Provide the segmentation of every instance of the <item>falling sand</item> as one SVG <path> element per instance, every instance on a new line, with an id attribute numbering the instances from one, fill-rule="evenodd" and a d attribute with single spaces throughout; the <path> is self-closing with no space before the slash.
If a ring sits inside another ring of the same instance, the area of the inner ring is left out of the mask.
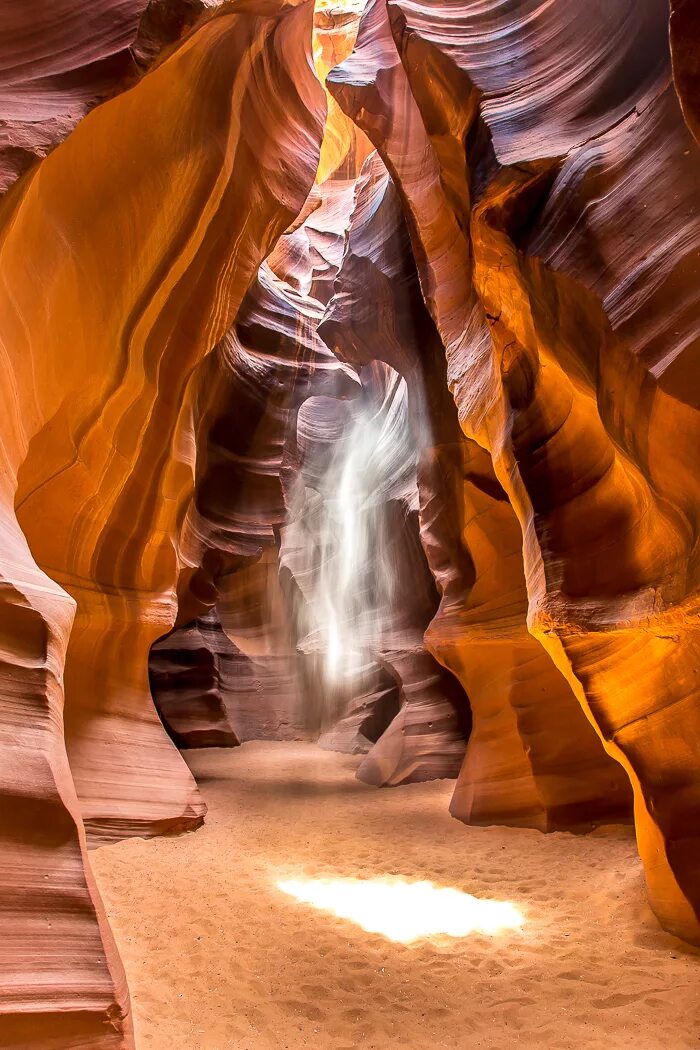
<path id="1" fill-rule="evenodd" d="M 631 828 L 606 828 L 584 837 L 511 829 L 465 827 L 447 814 L 452 785 L 447 781 L 376 790 L 353 779 L 356 760 L 304 744 L 250 743 L 233 751 L 194 751 L 185 754 L 209 805 L 205 826 L 198 832 L 171 839 L 131 840 L 97 850 L 91 857 L 129 978 L 138 1050 L 281 1050 L 315 1046 L 319 1050 L 537 1047 L 541 1050 L 681 1050 L 700 1047 L 700 999 L 696 952 L 659 930 L 644 901 L 642 878 Z M 476 918 L 456 931 L 409 938 L 431 926 L 433 901 L 447 900 L 437 889 L 454 890 Z M 373 886 L 380 907 L 372 914 Z M 397 890 L 387 897 L 387 881 Z"/>

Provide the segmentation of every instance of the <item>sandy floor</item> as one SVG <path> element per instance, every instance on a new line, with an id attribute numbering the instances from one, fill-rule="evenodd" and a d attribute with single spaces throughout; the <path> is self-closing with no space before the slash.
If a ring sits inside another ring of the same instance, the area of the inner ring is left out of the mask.
<path id="1" fill-rule="evenodd" d="M 630 831 L 610 828 L 583 838 L 516 830 L 467 828 L 448 816 L 449 781 L 376 791 L 353 780 L 354 760 L 298 744 L 248 744 L 234 751 L 190 752 L 187 757 L 210 807 L 205 828 L 173 839 L 132 840 L 95 851 L 92 858 L 129 977 L 139 1050 L 251 1050 L 389 1048 L 495 1048 L 680 1050 L 700 1047 L 700 955 L 659 931 L 644 904 L 640 869 Z M 394 874 L 457 888 L 481 897 L 513 902 L 525 915 L 523 930 L 453 939 L 444 936 L 406 946 L 296 901 L 276 888 L 278 879 L 327 876 L 374 877 Z"/>

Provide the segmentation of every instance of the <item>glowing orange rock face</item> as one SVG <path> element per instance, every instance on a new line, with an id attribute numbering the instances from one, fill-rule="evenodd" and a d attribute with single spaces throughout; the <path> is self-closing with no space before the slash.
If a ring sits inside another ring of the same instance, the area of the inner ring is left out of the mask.
<path id="1" fill-rule="evenodd" d="M 504 823 L 550 829 L 583 826 L 593 821 L 627 817 L 630 809 L 630 792 L 623 772 L 608 758 L 562 675 L 526 628 L 527 603 L 518 523 L 484 450 L 461 434 L 456 408 L 447 388 L 443 347 L 423 302 L 398 194 L 377 156 L 364 169 L 348 234 L 348 246 L 321 332 L 342 356 L 364 363 L 378 353 L 408 378 L 413 425 L 421 448 L 418 473 L 422 542 L 441 593 L 441 603 L 425 634 L 430 649 L 467 689 L 473 717 L 471 736 L 451 807 L 453 814 L 472 823 Z M 436 717 L 433 751 L 440 754 L 440 723 Z M 387 326 L 377 331 L 377 318 Z"/>
<path id="2" fill-rule="evenodd" d="M 367 0 L 317 0 L 315 8 L 313 47 L 315 69 L 323 86 L 330 71 L 348 57 L 351 52 L 355 41 L 360 15 Z M 357 176 L 365 158 L 372 150 L 371 144 L 364 134 L 342 110 L 332 95 L 326 90 L 328 112 L 316 182 L 323 183 L 331 174 L 343 172 L 348 178 Z"/>
<path id="3" fill-rule="evenodd" d="M 81 119 L 102 100 L 110 98 L 134 83 L 140 72 L 151 66 L 164 47 L 178 40 L 203 12 L 224 0 L 98 0 L 90 5 L 89 15 L 73 0 L 39 0 L 30 4 L 6 4 L 0 12 L 0 194 L 23 173 L 67 137 Z"/>
<path id="4" fill-rule="evenodd" d="M 124 980 L 86 866 L 80 810 L 95 841 L 198 824 L 205 809 L 190 774 L 165 736 L 149 697 L 147 649 L 174 621 L 178 516 L 192 479 L 192 445 L 188 441 L 188 375 L 228 328 L 264 255 L 299 210 L 313 182 L 326 107 L 310 66 L 311 7 L 276 9 L 248 4 L 209 20 L 137 87 L 92 112 L 5 203 L 0 254 L 0 338 L 5 356 L 3 389 L 2 568 L 3 696 L 2 746 L 4 869 L 12 879 L 3 891 L 4 933 L 0 964 L 12 977 L 1 981 L 2 1038 L 6 1045 L 39 1046 L 49 1034 L 71 1045 L 122 1047 L 130 1041 Z M 25 928 L 34 913 L 50 911 L 57 892 L 64 902 L 58 921 Z M 66 745 L 72 761 L 69 771 L 62 731 L 64 684 Z M 275 136 L 258 141 L 260 126 L 275 127 Z M 31 259 L 28 244 L 42 245 Z"/>
<path id="5" fill-rule="evenodd" d="M 634 788 L 638 839 L 653 907 L 665 927 L 691 940 L 700 940 L 700 778 L 695 740 L 700 730 L 700 709 L 693 669 L 698 662 L 697 445 L 700 378 L 697 361 L 698 152 L 669 81 L 666 4 L 609 6 L 591 29 L 597 45 L 582 47 L 581 4 L 528 2 L 526 21 L 508 7 L 449 1 L 436 10 L 420 0 L 393 0 L 368 7 L 353 57 L 331 76 L 334 94 L 384 151 L 406 205 L 424 296 L 446 350 L 448 375 L 464 434 L 486 451 L 522 545 L 529 631 L 547 651 Z M 687 5 L 676 4 L 672 32 L 676 79 L 689 127 L 693 127 L 692 66 L 677 34 Z"/>
<path id="6" fill-rule="evenodd" d="M 362 775 L 375 784 L 451 770 L 464 747 L 431 654 L 457 676 L 470 696 L 474 725 L 452 809 L 464 820 L 564 828 L 625 814 L 632 783 L 639 844 L 653 907 L 667 929 L 700 942 L 699 588 L 698 147 L 696 16 L 688 0 L 673 0 L 668 53 L 666 0 L 609 4 L 594 24 L 579 0 L 486 6 L 481 0 L 370 0 L 355 38 L 360 8 L 242 0 L 215 12 L 135 87 L 97 108 L 5 198 L 0 211 L 0 428 L 0 830 L 4 844 L 0 902 L 0 1043 L 30 1050 L 52 1038 L 70 1046 L 122 1050 L 131 1040 L 124 976 L 86 863 L 86 843 L 195 827 L 203 819 L 204 803 L 151 703 L 146 665 L 151 644 L 178 626 L 182 651 L 202 646 L 218 660 L 271 653 L 258 611 L 267 573 L 278 573 L 276 532 L 286 514 L 285 470 L 298 469 L 297 409 L 313 393 L 340 398 L 353 377 L 320 343 L 359 365 L 381 359 L 406 378 L 419 448 L 420 537 L 441 603 L 420 619 L 405 590 L 406 619 L 382 657 L 404 705 L 377 729 Z M 3 188 L 32 156 L 57 145 L 96 101 L 123 87 L 158 52 L 163 18 L 198 5 L 132 0 L 105 0 L 71 37 L 68 0 L 48 5 L 14 5 L 0 20 L 14 46 L 4 67 Z M 190 743 L 242 739 L 220 693 L 198 710 L 170 695 L 173 727 Z M 412 580 L 423 572 L 416 530 L 399 534 Z M 379 716 L 366 697 L 359 696 L 349 732 Z M 329 118 L 312 63 L 332 89 Z M 51 118 L 59 97 L 70 104 L 56 127 Z"/>
<path id="7" fill-rule="evenodd" d="M 109 0 L 93 5 L 90 17 L 77 17 L 75 0 L 55 0 L 51 3 L 5 5 L 0 13 L 0 37 L 2 44 L 0 63 L 0 191 L 6 190 L 18 175 L 62 140 L 95 104 L 135 77 L 136 65 L 129 48 L 137 36 L 139 19 L 149 0 Z"/>

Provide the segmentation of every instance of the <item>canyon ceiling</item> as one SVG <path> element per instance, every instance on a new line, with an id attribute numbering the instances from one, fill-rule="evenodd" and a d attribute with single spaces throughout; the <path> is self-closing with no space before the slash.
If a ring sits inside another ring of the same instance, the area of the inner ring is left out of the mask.
<path id="1" fill-rule="evenodd" d="M 89 866 L 88 848 L 118 839 L 196 829 L 207 809 L 179 749 L 321 733 L 321 745 L 362 754 L 357 776 L 376 787 L 454 775 L 452 811 L 463 822 L 576 831 L 633 817 L 651 906 L 666 931 L 700 944 L 700 9 L 686 0 L 373 0 L 363 3 L 173 0 L 43 0 L 0 8 L 0 466 L 0 908 L 0 1046 L 123 1050 L 133 1045 L 126 980 Z M 369 530 L 349 563 L 334 478 Z"/>

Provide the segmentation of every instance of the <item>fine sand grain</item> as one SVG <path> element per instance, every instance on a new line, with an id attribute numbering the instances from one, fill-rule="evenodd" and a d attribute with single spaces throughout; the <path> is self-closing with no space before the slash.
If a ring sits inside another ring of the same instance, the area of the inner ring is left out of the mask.
<path id="1" fill-rule="evenodd" d="M 582 837 L 499 828 L 468 828 L 448 816 L 451 782 L 375 790 L 354 780 L 355 760 L 303 744 L 250 743 L 233 751 L 198 751 L 185 753 L 209 806 L 206 825 L 195 833 L 169 839 L 131 840 L 97 850 L 91 857 L 130 982 L 138 1050 L 294 1050 L 301 1047 L 340 1050 L 535 1047 L 545 1050 L 680 1050 L 700 1048 L 700 954 L 659 930 L 644 901 L 641 873 L 631 830 L 616 826 Z M 522 930 L 400 944 L 296 900 L 277 889 L 278 880 L 329 877 L 375 878 L 394 875 L 453 887 L 482 898 L 512 902 L 526 917 Z"/>

